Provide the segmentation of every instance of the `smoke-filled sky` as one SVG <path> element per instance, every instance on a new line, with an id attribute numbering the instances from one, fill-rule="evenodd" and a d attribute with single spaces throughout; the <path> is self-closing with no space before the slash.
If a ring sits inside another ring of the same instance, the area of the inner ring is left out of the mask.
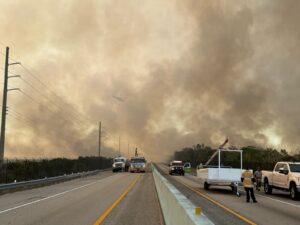
<path id="1" fill-rule="evenodd" d="M 170 156 L 175 150 L 200 143 L 217 146 L 228 136 L 231 145 L 239 147 L 249 145 L 284 148 L 291 152 L 299 149 L 300 119 L 300 46 L 300 2 L 296 0 L 232 1 L 180 0 L 85 0 L 64 0 L 60 1 L 44 0 L 0 0 L 0 47 L 1 73 L 3 74 L 5 47 L 9 45 L 11 60 L 21 61 L 23 66 L 9 66 L 10 75 L 17 74 L 23 77 L 9 79 L 9 87 L 20 88 L 22 92 L 14 91 L 9 92 L 6 150 L 5 156 L 11 158 L 20 157 L 76 157 L 80 155 L 96 155 L 98 142 L 98 123 L 101 119 L 104 128 L 103 155 L 114 156 L 118 148 L 118 137 L 121 136 L 121 152 L 126 155 L 129 147 L 131 155 L 135 147 L 151 159 L 158 160 Z"/>

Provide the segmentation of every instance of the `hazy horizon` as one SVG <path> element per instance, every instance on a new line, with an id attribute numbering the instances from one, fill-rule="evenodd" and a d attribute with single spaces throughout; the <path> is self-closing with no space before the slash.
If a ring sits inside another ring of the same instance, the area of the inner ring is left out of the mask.
<path id="1" fill-rule="evenodd" d="M 21 61 L 23 66 L 10 66 L 10 74 L 19 74 L 23 78 L 9 78 L 9 87 L 20 88 L 24 93 L 13 91 L 9 92 L 5 158 L 20 158 L 71 157 L 97 155 L 98 137 L 98 122 L 102 121 L 104 132 L 102 156 L 114 156 L 118 153 L 119 135 L 121 139 L 121 150 L 123 155 L 128 155 L 128 142 L 131 156 L 137 146 L 141 153 L 154 160 L 166 159 L 176 150 L 201 143 L 216 147 L 228 136 L 230 145 L 239 147 L 250 145 L 265 147 L 285 148 L 290 152 L 299 151 L 300 120 L 298 116 L 300 111 L 299 97 L 300 71 L 298 60 L 300 55 L 300 34 L 297 24 L 300 19 L 300 2 L 291 0 L 283 1 L 278 0 L 254 1 L 156 0 L 146 1 L 130 0 L 126 1 L 92 0 L 85 1 L 73 0 L 54 1 L 44 0 L 38 2 L 17 0 L 8 1 L 0 0 L 0 37 L 1 105 L 5 46 L 10 46 L 11 60 Z"/>

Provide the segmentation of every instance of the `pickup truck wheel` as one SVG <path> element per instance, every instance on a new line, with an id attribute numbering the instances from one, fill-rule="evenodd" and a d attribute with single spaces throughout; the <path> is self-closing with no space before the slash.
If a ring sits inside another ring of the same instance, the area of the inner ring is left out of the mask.
<path id="1" fill-rule="evenodd" d="M 264 183 L 264 192 L 267 194 L 272 194 L 272 188 L 269 184 L 268 180 L 265 180 Z"/>
<path id="2" fill-rule="evenodd" d="M 296 185 L 293 183 L 292 182 L 290 189 L 290 196 L 293 200 L 297 200 L 299 195 L 297 189 L 296 190 Z"/>
<path id="3" fill-rule="evenodd" d="M 210 186 L 206 181 L 204 184 L 204 188 L 205 190 L 209 190 L 209 186 Z"/>

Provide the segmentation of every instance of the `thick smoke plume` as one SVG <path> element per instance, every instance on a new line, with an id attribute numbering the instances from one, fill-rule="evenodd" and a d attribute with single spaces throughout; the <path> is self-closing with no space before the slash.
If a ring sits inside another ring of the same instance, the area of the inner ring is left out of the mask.
<path id="1" fill-rule="evenodd" d="M 45 0 L 39 2 L 18 0 L 10 1 L 0 0 L 0 44 L 2 54 L 6 45 L 10 46 L 13 59 L 21 60 L 22 64 L 46 84 L 46 88 L 21 67 L 10 68 L 11 73 L 21 74 L 23 79 L 38 89 L 40 94 L 22 80 L 10 79 L 10 86 L 19 87 L 41 104 L 37 104 L 20 93 L 9 93 L 9 107 L 27 118 L 26 125 L 12 116 L 8 121 L 6 157 L 51 157 L 60 156 L 97 155 L 97 123 L 101 120 L 105 127 L 104 155 L 116 155 L 118 151 L 118 137 L 121 136 L 121 153 L 127 155 L 132 154 L 135 147 L 151 159 L 158 160 L 168 157 L 175 149 L 200 143 L 216 146 L 228 137 L 231 145 L 238 146 L 253 145 L 286 148 L 290 151 L 296 151 L 299 146 L 300 123 L 299 119 L 300 105 L 298 101 L 300 94 L 299 58 L 300 34 L 298 29 L 300 18 L 300 4 L 297 0 L 243 1 L 220 1 L 190 0 L 182 1 L 154 0 L 141 2 L 136 0 L 126 1 L 109 1 L 103 0 L 75 1 L 67 0 L 56 2 Z M 56 105 L 49 103 L 50 98 Z M 4 55 L 0 58 L 4 63 Z"/>

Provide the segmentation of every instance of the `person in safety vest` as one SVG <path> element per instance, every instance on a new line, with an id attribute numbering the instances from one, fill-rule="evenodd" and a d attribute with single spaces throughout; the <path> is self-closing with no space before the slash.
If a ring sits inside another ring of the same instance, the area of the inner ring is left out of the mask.
<path id="1" fill-rule="evenodd" d="M 246 167 L 246 170 L 242 173 L 241 180 L 245 189 L 246 193 L 246 199 L 248 203 L 250 200 L 250 195 L 251 197 L 253 202 L 256 203 L 257 203 L 256 199 L 254 195 L 253 184 L 255 180 L 254 176 L 253 178 L 253 173 L 250 171 L 248 167 Z"/>

